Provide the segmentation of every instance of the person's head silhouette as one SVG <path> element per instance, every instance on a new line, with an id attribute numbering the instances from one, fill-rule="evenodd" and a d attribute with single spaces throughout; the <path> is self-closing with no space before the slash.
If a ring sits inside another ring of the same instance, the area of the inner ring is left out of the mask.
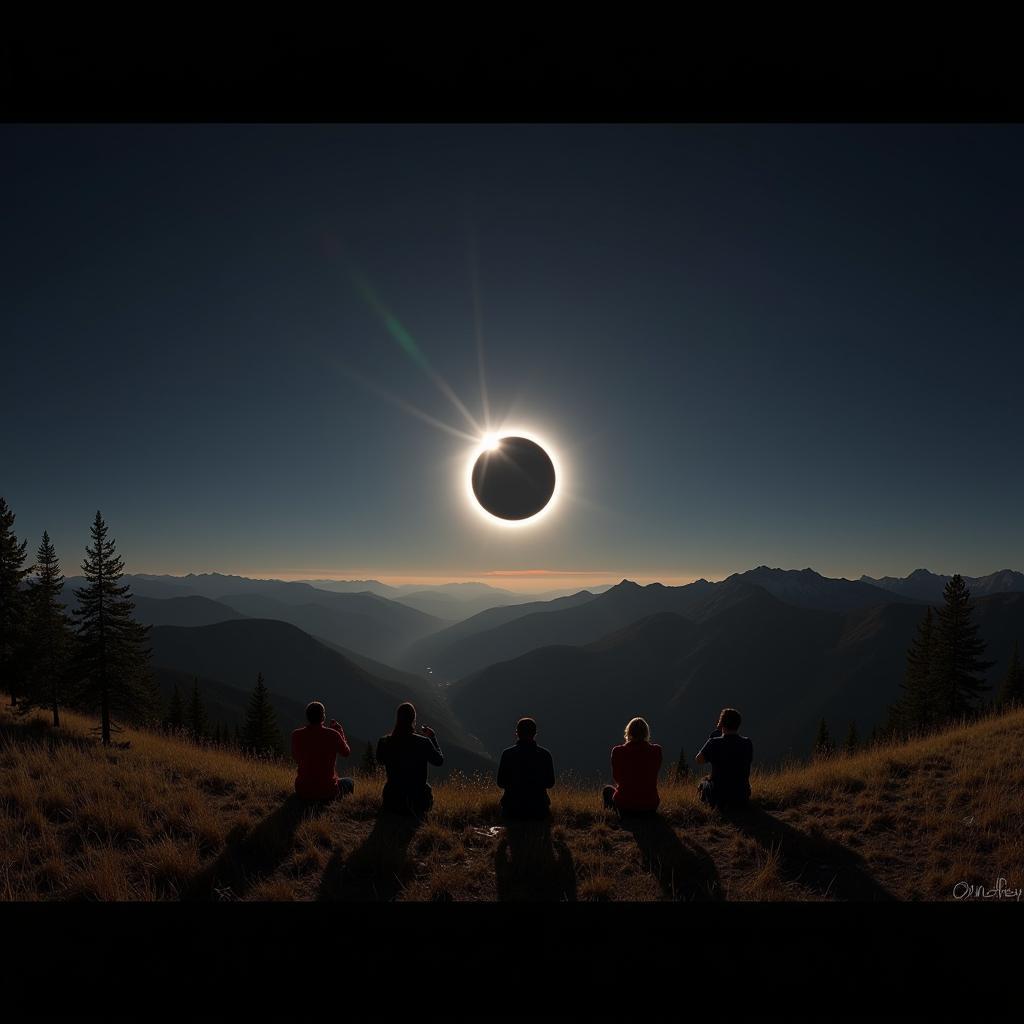
<path id="1" fill-rule="evenodd" d="M 392 735 L 411 735 L 415 730 L 416 710 L 413 704 L 409 702 L 404 702 L 397 708 L 395 725 L 392 731 Z"/>
<path id="2" fill-rule="evenodd" d="M 326 713 L 324 705 L 318 701 L 312 701 L 306 706 L 305 713 L 307 720 L 310 725 L 322 724 L 324 722 Z"/>
<path id="3" fill-rule="evenodd" d="M 532 741 L 535 739 L 537 731 L 537 725 L 534 719 L 527 717 L 523 717 L 517 722 L 516 729 L 516 735 L 519 740 Z"/>
<path id="4" fill-rule="evenodd" d="M 640 742 L 648 740 L 650 736 L 650 729 L 646 720 L 640 717 L 634 717 L 627 725 L 623 735 L 626 742 Z"/>
<path id="5" fill-rule="evenodd" d="M 741 723 L 741 716 L 737 709 L 731 708 L 724 708 L 720 713 L 718 724 L 718 728 L 724 733 L 732 733 L 737 732 Z"/>

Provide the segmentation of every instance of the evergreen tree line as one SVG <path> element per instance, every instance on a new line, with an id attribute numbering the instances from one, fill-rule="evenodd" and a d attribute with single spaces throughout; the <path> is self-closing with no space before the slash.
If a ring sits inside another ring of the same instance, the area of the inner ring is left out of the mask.
<path id="1" fill-rule="evenodd" d="M 979 625 L 973 621 L 973 606 L 969 589 L 958 573 L 945 586 L 942 605 L 939 609 L 928 608 L 908 651 L 901 697 L 890 710 L 888 731 L 898 737 L 937 729 L 991 710 L 1006 710 L 1024 703 L 1024 681 L 1016 642 L 1007 672 L 992 699 L 985 696 L 992 688 L 985 682 L 985 675 L 996 663 L 985 658 L 987 644 L 979 635 Z"/>
<path id="2" fill-rule="evenodd" d="M 160 715 L 158 694 L 149 669 L 148 629 L 135 621 L 129 586 L 120 584 L 124 567 L 99 510 L 96 514 L 81 569 L 86 583 L 74 592 L 79 604 L 69 617 L 62 602 L 64 576 L 48 532 L 44 532 L 33 564 L 25 565 L 27 541 L 19 541 L 14 530 L 15 514 L 0 496 L 0 686 L 9 693 L 11 705 L 24 712 L 43 707 L 51 712 L 54 726 L 59 728 L 61 707 L 71 707 L 99 713 L 102 743 L 109 746 L 116 720 L 138 724 L 152 723 Z"/>
<path id="3" fill-rule="evenodd" d="M 283 740 L 262 674 L 259 673 L 241 725 L 235 721 L 233 728 L 220 720 L 211 725 L 205 703 L 200 692 L 198 677 L 194 678 L 191 694 L 186 701 L 177 683 L 173 688 L 160 723 L 163 731 L 189 738 L 195 741 L 235 749 L 258 756 L 278 756 L 284 753 Z"/>
<path id="4" fill-rule="evenodd" d="M 27 540 L 19 541 L 14 530 L 15 514 L 0 496 L 0 687 L 10 694 L 10 703 L 23 714 L 40 707 L 52 712 L 53 727 L 59 727 L 61 707 L 99 713 L 102 743 L 109 746 L 118 721 L 176 732 L 262 756 L 282 754 L 283 743 L 267 688 L 260 673 L 241 726 L 217 722 L 211 726 L 196 678 L 187 701 L 176 686 L 164 708 L 150 669 L 149 628 L 136 623 L 130 587 L 121 583 L 125 567 L 99 510 L 96 514 L 81 569 L 86 583 L 74 591 L 78 606 L 69 617 L 62 601 L 65 578 L 48 532 L 44 531 L 34 563 L 27 565 Z"/>
<path id="5" fill-rule="evenodd" d="M 945 585 L 942 608 L 927 608 L 907 653 L 905 673 L 899 700 L 890 708 L 886 725 L 873 730 L 870 741 L 904 739 L 911 735 L 937 730 L 988 711 L 1003 711 L 1024 705 L 1024 675 L 1019 658 L 1019 643 L 1015 642 L 1007 670 L 993 698 L 986 700 L 985 694 L 992 689 L 985 681 L 985 674 L 996 662 L 985 660 L 986 644 L 979 635 L 979 625 L 973 621 L 973 606 L 969 589 L 958 573 Z M 824 719 L 821 719 L 813 748 L 817 756 L 827 756 L 837 749 Z M 858 745 L 855 723 L 850 723 L 845 749 L 852 753 Z"/>

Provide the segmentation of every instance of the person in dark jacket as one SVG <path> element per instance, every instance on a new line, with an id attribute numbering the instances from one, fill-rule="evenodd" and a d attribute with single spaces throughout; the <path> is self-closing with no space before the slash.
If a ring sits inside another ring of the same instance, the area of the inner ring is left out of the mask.
<path id="1" fill-rule="evenodd" d="M 505 818 L 516 820 L 546 820 L 549 815 L 550 799 L 547 792 L 554 784 L 555 780 L 552 756 L 548 750 L 539 746 L 536 741 L 537 724 L 532 718 L 521 718 L 516 725 L 517 741 L 515 745 L 504 750 L 501 756 L 497 776 L 497 785 L 505 791 L 501 801 L 502 813 Z"/>
<path id="2" fill-rule="evenodd" d="M 433 805 L 433 792 L 427 781 L 428 765 L 442 766 L 444 758 L 433 730 L 424 724 L 417 733 L 415 707 L 406 701 L 397 708 L 395 726 L 390 734 L 379 739 L 376 751 L 376 761 L 385 767 L 387 776 L 382 796 L 382 810 L 404 815 L 412 815 L 422 818 Z"/>
<path id="3" fill-rule="evenodd" d="M 726 708 L 721 711 L 717 727 L 694 758 L 697 764 L 711 764 L 711 777 L 702 779 L 698 786 L 700 800 L 714 807 L 743 807 L 750 798 L 749 774 L 753 755 L 752 741 L 747 737 L 739 735 L 738 730 L 741 723 L 740 713 L 735 708 Z"/>

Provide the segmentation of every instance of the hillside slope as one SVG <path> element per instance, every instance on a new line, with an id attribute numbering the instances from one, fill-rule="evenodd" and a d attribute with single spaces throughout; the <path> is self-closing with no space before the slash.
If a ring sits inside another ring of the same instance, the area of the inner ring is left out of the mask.
<path id="1" fill-rule="evenodd" d="M 214 680 L 167 668 L 155 667 L 153 674 L 166 707 L 175 686 L 187 701 L 194 685 L 198 686 L 210 729 L 215 725 L 226 726 L 231 734 L 236 727 L 244 729 L 251 693 Z M 445 764 L 436 771 L 441 778 L 453 771 L 466 772 L 489 770 L 492 766 L 487 758 L 454 742 L 451 734 L 438 719 L 430 717 L 436 725 L 445 756 Z M 273 691 L 267 691 L 286 750 L 291 732 L 305 723 L 305 702 L 285 697 Z M 337 762 L 339 774 L 350 775 L 359 769 L 368 743 L 375 749 L 378 734 L 356 731 L 366 726 L 357 721 L 349 720 L 345 731 L 352 750 L 351 758 Z"/>
<path id="2" fill-rule="evenodd" d="M 539 648 L 558 645 L 578 646 L 590 643 L 653 614 L 669 612 L 695 619 L 702 617 L 710 609 L 719 609 L 759 589 L 734 579 L 717 585 L 703 580 L 680 587 L 667 587 L 657 582 L 643 587 L 627 579 L 600 595 L 543 605 L 538 610 L 482 631 L 460 637 L 434 654 L 434 675 L 452 681 L 459 680 L 492 664 L 517 657 Z M 439 637 L 456 635 L 457 626 L 427 639 L 432 643 Z M 464 628 L 475 620 L 460 624 Z"/>
<path id="3" fill-rule="evenodd" d="M 455 778 L 435 786 L 435 810 L 418 830 L 378 814 L 381 779 L 360 777 L 355 796 L 325 807 L 298 804 L 291 795 L 293 769 L 130 729 L 118 735 L 126 746 L 104 750 L 95 742 L 95 720 L 67 712 L 63 730 L 53 731 L 42 714 L 22 718 L 0 701 L 0 899 L 403 900 L 950 900 L 972 897 L 966 887 L 1020 889 L 1024 849 L 1024 709 L 898 746 L 887 746 L 753 778 L 754 806 L 741 817 L 710 811 L 696 801 L 692 782 L 662 785 L 662 813 L 643 827 L 627 827 L 601 808 L 599 792 L 560 781 L 552 792 L 552 828 L 502 829 L 492 780 Z"/>
<path id="4" fill-rule="evenodd" d="M 409 687 L 414 677 L 404 677 L 405 681 L 377 677 L 362 666 L 289 624 L 273 620 L 242 619 L 200 627 L 154 627 L 150 635 L 154 667 L 214 680 L 249 695 L 260 672 L 269 690 L 304 707 L 313 698 L 324 702 L 329 716 L 336 717 L 354 737 L 374 739 L 390 730 L 398 703 L 411 699 L 417 706 L 421 721 L 437 727 L 443 745 L 449 746 L 463 768 L 484 768 L 488 759 L 479 756 L 478 744 L 467 734 L 429 684 L 421 680 L 418 690 Z M 289 723 L 291 728 L 302 724 L 302 717 Z"/>
<path id="5" fill-rule="evenodd" d="M 702 743 L 722 706 L 739 707 L 763 763 L 809 753 L 822 716 L 841 738 L 852 720 L 863 737 L 885 720 L 888 707 L 898 698 L 906 664 L 906 653 L 923 613 L 920 605 L 903 603 L 839 612 L 799 607 L 777 599 L 761 588 L 736 583 L 722 609 L 704 604 L 700 621 L 665 612 L 637 621 L 586 646 L 549 646 L 491 665 L 451 686 L 450 705 L 462 724 L 493 753 L 505 745 L 511 723 L 525 713 L 535 717 L 558 763 L 587 771 L 606 768 L 605 742 L 616 736 L 634 714 L 646 717 L 660 742 L 675 756 L 681 747 L 692 753 Z M 992 665 L 987 682 L 996 687 L 1006 670 L 1016 637 L 1024 637 L 1024 595 L 1007 592 L 977 600 L 975 616 Z"/>
<path id="6" fill-rule="evenodd" d="M 463 674 L 462 668 L 466 658 L 492 660 L 487 635 L 482 644 L 474 642 L 473 637 L 486 634 L 518 619 L 533 615 L 555 613 L 593 601 L 595 595 L 586 590 L 574 594 L 546 601 L 535 601 L 489 608 L 413 643 L 400 656 L 399 663 L 413 671 L 422 673 L 430 666 L 438 678 L 446 674 L 451 680 Z"/>

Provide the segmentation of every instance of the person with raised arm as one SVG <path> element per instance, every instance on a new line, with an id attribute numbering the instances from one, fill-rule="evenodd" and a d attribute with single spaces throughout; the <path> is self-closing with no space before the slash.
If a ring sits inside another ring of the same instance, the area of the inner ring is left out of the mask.
<path id="1" fill-rule="evenodd" d="M 390 734 L 379 739 L 376 751 L 376 761 L 385 767 L 387 779 L 382 794 L 382 811 L 423 818 L 433 805 L 433 792 L 427 780 L 429 764 L 443 766 L 444 758 L 433 729 L 424 724 L 417 731 L 415 706 L 406 702 L 397 707 L 395 724 Z"/>
<path id="2" fill-rule="evenodd" d="M 603 788 L 603 800 L 606 808 L 613 809 L 625 816 L 651 814 L 655 812 L 660 802 L 657 786 L 658 778 L 662 764 L 662 747 L 650 741 L 650 729 L 646 720 L 635 716 L 627 725 L 624 732 L 624 742 L 611 749 L 611 767 L 614 784 Z"/>
<path id="3" fill-rule="evenodd" d="M 724 708 L 720 713 L 717 726 L 694 759 L 697 764 L 711 764 L 711 777 L 702 779 L 698 786 L 698 791 L 701 801 L 713 807 L 741 807 L 746 805 L 751 794 L 749 775 L 753 753 L 752 741 L 738 732 L 741 721 L 741 714 L 735 708 Z"/>
<path id="4" fill-rule="evenodd" d="M 349 757 L 351 749 L 340 723 L 332 719 L 329 726 L 323 726 L 326 715 L 325 706 L 320 701 L 313 701 L 306 706 L 307 725 L 294 730 L 291 737 L 291 752 L 298 765 L 295 787 L 296 794 L 303 799 L 328 800 L 353 792 L 354 782 L 352 778 L 346 777 L 339 778 L 336 771 L 336 757 Z"/>

